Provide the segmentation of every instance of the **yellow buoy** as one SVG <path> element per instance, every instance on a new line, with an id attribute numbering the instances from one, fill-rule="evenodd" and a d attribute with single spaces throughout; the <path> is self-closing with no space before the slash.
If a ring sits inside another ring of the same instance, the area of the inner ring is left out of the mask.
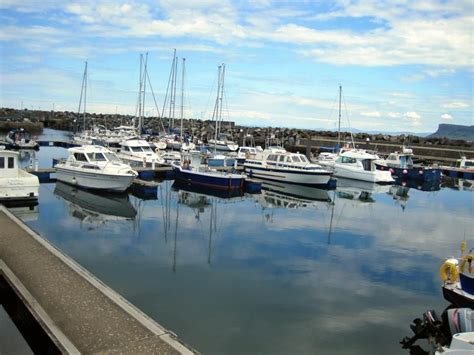
<path id="1" fill-rule="evenodd" d="M 449 281 L 451 282 L 455 282 L 459 279 L 458 261 L 457 259 L 447 259 L 441 266 L 439 271 L 440 273 L 441 280 L 444 282 Z"/>

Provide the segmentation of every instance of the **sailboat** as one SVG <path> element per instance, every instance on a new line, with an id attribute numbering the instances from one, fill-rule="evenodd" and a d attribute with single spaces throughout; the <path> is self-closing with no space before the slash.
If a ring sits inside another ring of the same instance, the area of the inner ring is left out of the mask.
<path id="1" fill-rule="evenodd" d="M 339 99 L 338 129 L 337 143 L 336 147 L 329 149 L 330 151 L 321 152 L 318 156 L 316 162 L 321 165 L 328 167 L 333 168 L 336 160 L 341 152 L 340 143 L 340 134 L 341 116 L 341 112 L 342 90 L 342 86 L 339 86 Z"/>
<path id="2" fill-rule="evenodd" d="M 222 121 L 223 98 L 224 90 L 225 64 L 218 67 L 218 82 L 217 95 L 214 109 L 213 114 L 213 120 L 215 120 L 215 134 L 214 139 L 210 139 L 208 142 L 210 147 L 215 149 L 213 151 L 235 152 L 238 148 L 238 144 L 231 140 L 230 136 L 220 132 Z"/>

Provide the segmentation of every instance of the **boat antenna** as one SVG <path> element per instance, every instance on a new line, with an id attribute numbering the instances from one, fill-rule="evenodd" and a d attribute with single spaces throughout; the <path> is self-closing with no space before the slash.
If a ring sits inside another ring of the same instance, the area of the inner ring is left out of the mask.
<path id="1" fill-rule="evenodd" d="M 83 115 L 83 130 L 85 130 L 86 110 L 86 98 L 87 78 L 87 60 L 85 63 L 85 68 L 83 74 L 83 78 L 79 103 L 78 110 L 78 118 L 80 117 L 81 109 L 82 103 L 84 108 Z M 82 101 L 84 95 L 84 104 Z"/>

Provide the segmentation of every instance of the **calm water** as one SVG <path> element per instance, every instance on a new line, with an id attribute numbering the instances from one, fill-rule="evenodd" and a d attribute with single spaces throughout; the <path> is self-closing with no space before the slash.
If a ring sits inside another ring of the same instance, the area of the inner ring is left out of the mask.
<path id="1" fill-rule="evenodd" d="M 399 340 L 410 334 L 409 323 L 428 309 L 443 310 L 447 305 L 441 294 L 438 269 L 445 256 L 458 255 L 460 241 L 465 238 L 473 244 L 473 192 L 437 186 L 424 186 L 433 192 L 398 186 L 377 186 L 342 180 L 336 191 L 279 187 L 261 194 L 226 199 L 177 189 L 171 181 L 162 181 L 159 186 L 157 200 L 143 200 L 132 195 L 99 195 L 77 190 L 63 184 L 42 184 L 38 210 L 18 212 L 30 226 L 158 322 L 178 334 L 181 339 L 205 354 L 409 354 L 399 346 Z M 66 155 L 62 148 L 44 148 L 39 152 L 40 166 L 51 166 L 51 158 Z"/>

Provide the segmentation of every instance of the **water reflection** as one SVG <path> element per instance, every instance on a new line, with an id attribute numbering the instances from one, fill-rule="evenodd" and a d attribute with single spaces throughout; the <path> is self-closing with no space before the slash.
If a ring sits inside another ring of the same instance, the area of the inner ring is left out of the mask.
<path id="1" fill-rule="evenodd" d="M 313 187 L 277 182 L 270 182 L 264 181 L 262 184 L 262 191 L 260 195 L 255 195 L 255 199 L 260 203 L 263 209 L 268 208 L 287 208 L 291 209 L 298 208 L 317 207 L 322 202 L 330 202 L 331 200 L 328 194 L 328 190 L 321 189 Z"/>
<path id="2" fill-rule="evenodd" d="M 336 190 L 338 198 L 349 200 L 356 202 L 367 203 L 371 203 L 375 202 L 373 195 L 375 194 L 388 193 L 390 189 L 391 185 L 385 185 L 362 181 L 348 179 L 342 178 L 337 178 L 337 185 Z"/>
<path id="3" fill-rule="evenodd" d="M 128 194 L 114 194 L 98 193 L 78 188 L 58 181 L 54 190 L 54 194 L 61 197 L 68 202 L 69 215 L 76 218 L 84 222 L 97 225 L 104 224 L 109 221 L 126 220 L 133 220 L 138 212 L 132 205 L 129 200 Z"/>
<path id="4" fill-rule="evenodd" d="M 8 206 L 9 211 L 11 212 L 17 217 L 26 222 L 36 221 L 38 218 L 39 212 L 39 208 L 37 203 L 33 203 L 31 204 L 24 204 L 12 206 Z"/>
<path id="5" fill-rule="evenodd" d="M 212 354 L 315 354 L 401 354 L 399 340 L 407 334 L 407 326 L 416 314 L 425 310 L 444 308 L 438 273 L 440 260 L 456 253 L 464 228 L 468 240 L 474 231 L 472 193 L 461 190 L 434 186 L 420 189 L 409 185 L 384 186 L 339 180 L 335 191 L 318 190 L 290 191 L 294 186 L 264 188 L 262 195 L 227 196 L 199 191 L 164 180 L 158 188 L 158 199 L 145 201 L 132 195 L 127 202 L 137 211 L 133 221 L 115 221 L 94 229 L 81 228 L 82 222 L 69 214 L 65 205 L 72 203 L 53 193 L 54 184 L 41 184 L 39 216 L 28 224 L 134 304 L 202 352 Z M 56 148 L 42 148 L 39 158 L 51 163 L 50 156 L 57 157 Z M 394 196 L 403 200 L 408 208 L 403 212 Z M 280 202 L 265 200 L 265 196 L 278 196 Z M 459 227 L 460 232 L 453 236 L 453 226 Z M 296 208 L 286 208 L 295 205 L 287 201 L 299 201 Z"/>

